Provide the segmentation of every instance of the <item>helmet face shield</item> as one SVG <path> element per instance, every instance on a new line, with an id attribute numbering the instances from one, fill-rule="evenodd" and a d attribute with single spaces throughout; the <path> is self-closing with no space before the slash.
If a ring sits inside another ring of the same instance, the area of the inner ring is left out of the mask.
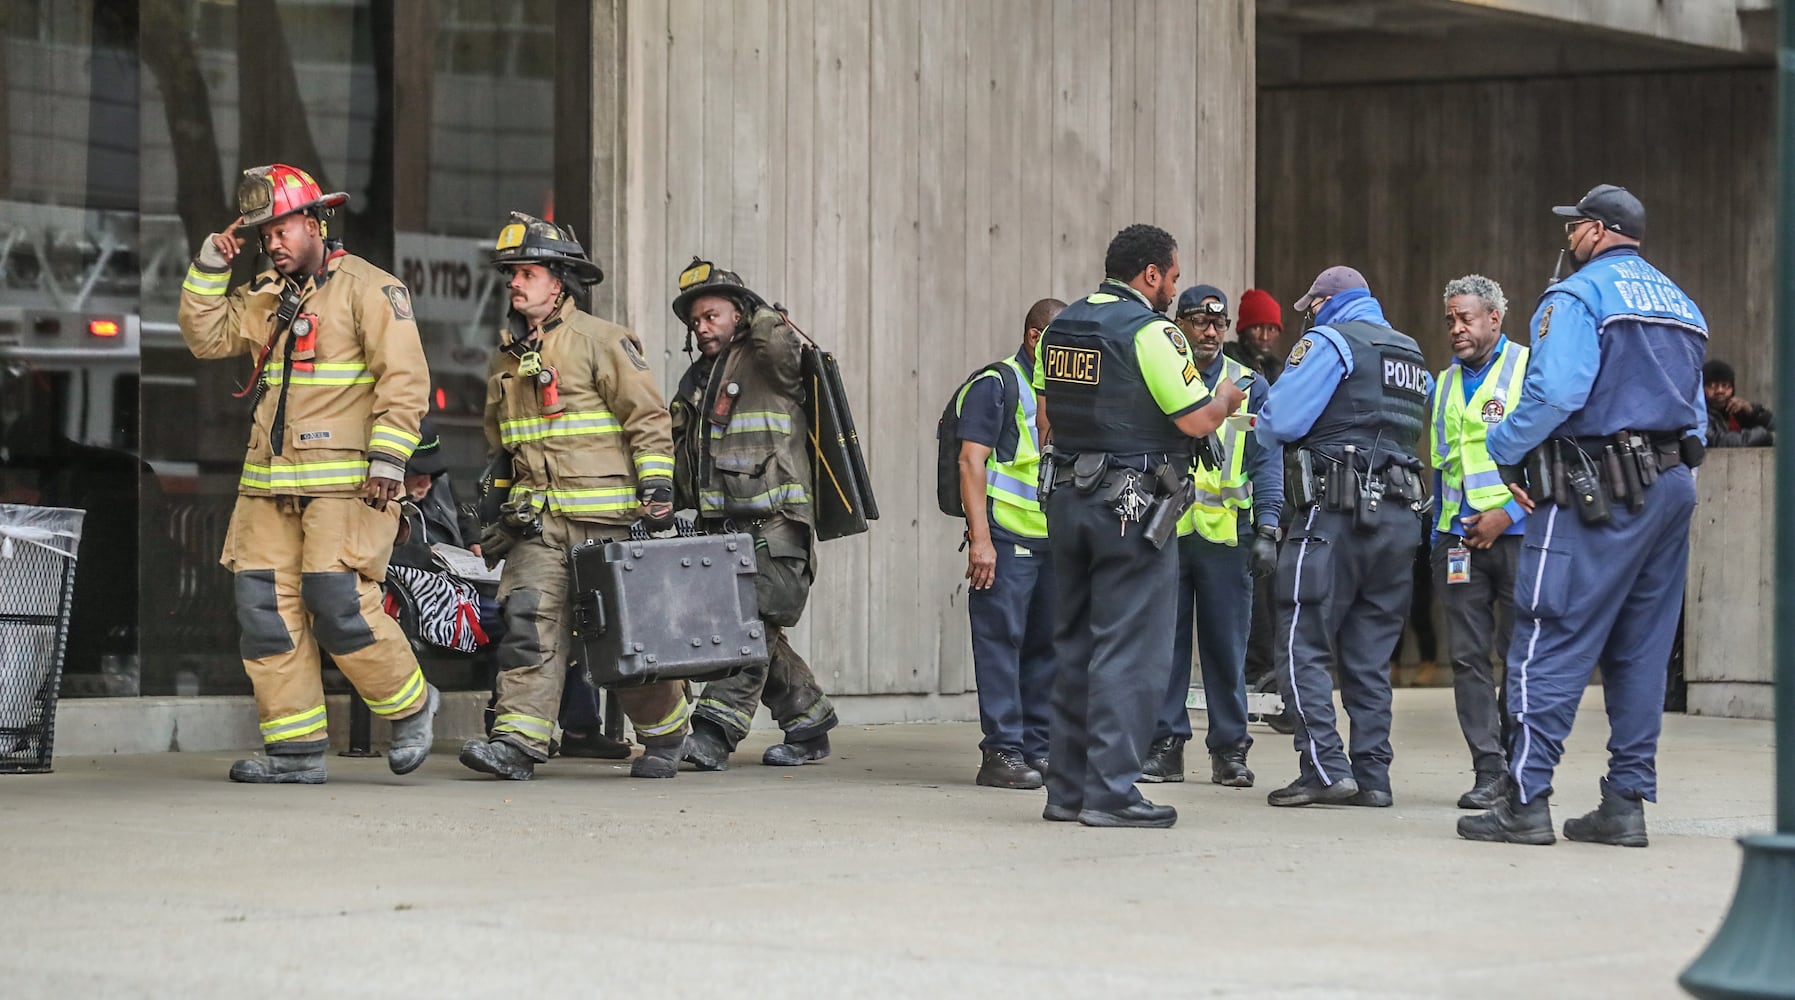
<path id="1" fill-rule="evenodd" d="M 311 211 L 322 220 L 327 211 L 346 205 L 349 196 L 344 192 L 324 193 L 310 174 L 289 165 L 277 163 L 243 170 L 237 191 L 238 209 L 246 226 L 258 226 L 281 217 L 303 211 Z"/>

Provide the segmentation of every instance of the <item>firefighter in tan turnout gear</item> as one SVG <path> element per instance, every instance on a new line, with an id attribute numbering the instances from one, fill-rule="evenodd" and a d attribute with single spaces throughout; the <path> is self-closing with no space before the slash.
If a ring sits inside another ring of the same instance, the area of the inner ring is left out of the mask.
<path id="1" fill-rule="evenodd" d="M 325 220 L 348 196 L 324 193 L 309 173 L 277 163 L 244 171 L 238 191 L 239 218 L 203 244 L 183 283 L 178 326 L 197 358 L 254 357 L 251 432 L 221 561 L 234 575 L 241 653 L 255 693 L 266 757 L 236 761 L 229 778 L 254 783 L 324 783 L 328 737 L 318 647 L 327 651 L 375 715 L 393 722 L 389 767 L 398 775 L 415 771 L 429 753 L 439 694 L 425 679 L 406 637 L 382 608 L 381 589 L 396 529 L 402 480 L 427 403 L 429 376 L 407 289 L 399 280 L 329 240 Z M 238 228 L 254 229 L 273 267 L 230 291 L 230 261 L 246 247 Z"/>
<path id="2" fill-rule="evenodd" d="M 483 554 L 490 563 L 505 559 L 499 591 L 507 632 L 499 647 L 496 713 L 491 739 L 467 742 L 459 759 L 469 768 L 513 780 L 528 780 L 548 753 L 569 659 L 568 550 L 583 542 L 623 538 L 638 517 L 657 527 L 672 524 L 673 464 L 670 417 L 634 334 L 581 310 L 586 288 L 604 276 L 570 232 L 515 211 L 497 239 L 492 262 L 507 276 L 511 310 L 489 376 L 484 422 L 489 448 L 512 455 L 510 491 L 499 522 L 482 530 Z M 664 681 L 614 692 L 645 749 L 630 767 L 633 777 L 674 778 L 691 710 L 680 681 Z"/>
<path id="3" fill-rule="evenodd" d="M 706 532 L 751 532 L 756 544 L 755 590 L 761 616 L 768 627 L 769 664 L 704 686 L 684 756 L 702 770 L 726 770 L 730 753 L 747 733 L 758 704 L 765 703 L 785 738 L 765 751 L 762 764 L 793 767 L 829 756 L 828 732 L 838 724 L 834 707 L 783 632 L 800 619 L 813 578 L 814 519 L 801 372 L 801 342 L 789 323 L 733 273 L 696 258 L 681 275 L 672 309 L 697 344 L 700 356 L 685 373 L 672 406 L 678 449 L 678 498 L 681 508 L 696 508 Z"/>

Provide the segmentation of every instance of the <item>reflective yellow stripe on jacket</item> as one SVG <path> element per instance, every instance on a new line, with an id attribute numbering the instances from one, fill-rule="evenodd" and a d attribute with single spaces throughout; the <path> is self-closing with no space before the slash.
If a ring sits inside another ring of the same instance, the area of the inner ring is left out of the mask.
<path id="1" fill-rule="evenodd" d="M 1529 358 L 1529 348 L 1510 341 L 1469 400 L 1464 398 L 1462 365 L 1452 364 L 1437 379 L 1432 417 L 1436 468 L 1441 482 L 1436 530 L 1450 532 L 1467 502 L 1476 511 L 1490 510 L 1503 506 L 1511 496 L 1486 448 L 1488 430 L 1503 420 L 1520 401 L 1523 377 Z"/>
<path id="2" fill-rule="evenodd" d="M 1238 544 L 1239 512 L 1251 510 L 1253 490 L 1246 468 L 1247 430 L 1230 422 L 1224 422 L 1211 438 L 1212 447 L 1217 447 L 1219 468 L 1208 468 L 1199 463 L 1192 468 L 1196 497 L 1193 505 L 1179 521 L 1179 535 L 1196 532 L 1208 541 L 1229 546 Z M 1218 381 L 1235 381 L 1247 372 L 1245 366 L 1224 355 Z M 1243 398 L 1237 413 L 1248 413 L 1248 401 Z"/>
<path id="3" fill-rule="evenodd" d="M 555 417 L 529 417 L 500 421 L 500 437 L 507 448 L 514 449 L 525 443 L 560 437 L 617 434 L 621 433 L 620 424 L 610 411 L 609 410 L 567 411 Z"/>
<path id="4" fill-rule="evenodd" d="M 364 364 L 356 362 L 330 363 L 321 362 L 313 364 L 310 371 L 295 368 L 288 379 L 277 369 L 271 368 L 266 377 L 270 387 L 278 387 L 285 381 L 294 386 L 313 386 L 322 385 L 337 386 L 375 383 L 376 379 Z"/>
<path id="5" fill-rule="evenodd" d="M 347 462 L 296 463 L 278 466 L 245 463 L 240 478 L 240 487 L 275 492 L 310 487 L 361 484 L 367 480 L 368 466 L 366 461 L 356 460 Z"/>

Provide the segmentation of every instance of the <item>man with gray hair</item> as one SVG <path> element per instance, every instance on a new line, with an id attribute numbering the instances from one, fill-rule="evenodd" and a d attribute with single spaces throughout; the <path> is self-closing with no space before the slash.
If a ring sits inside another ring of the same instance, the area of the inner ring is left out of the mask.
<path id="1" fill-rule="evenodd" d="M 1527 346 L 1509 342 L 1500 329 L 1507 305 L 1501 286 L 1483 275 L 1471 274 L 1449 281 L 1443 292 L 1445 326 L 1455 360 L 1437 375 L 1429 409 L 1433 451 L 1435 511 L 1432 551 L 1434 586 L 1446 609 L 1457 715 L 1472 758 L 1475 785 L 1457 801 L 1461 809 L 1490 809 L 1503 797 L 1507 765 L 1502 710 L 1491 662 L 1491 648 L 1507 649 L 1513 626 L 1515 577 L 1526 516 L 1504 482 L 1485 445 L 1486 435 L 1518 405 L 1529 353 Z"/>

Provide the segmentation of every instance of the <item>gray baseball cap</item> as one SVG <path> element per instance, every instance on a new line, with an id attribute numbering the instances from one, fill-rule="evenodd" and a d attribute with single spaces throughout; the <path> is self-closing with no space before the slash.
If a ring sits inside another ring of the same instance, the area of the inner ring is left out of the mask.
<path id="1" fill-rule="evenodd" d="M 1555 206 L 1552 210 L 1555 215 L 1566 218 L 1586 218 L 1601 222 L 1609 229 L 1636 240 L 1644 238 L 1646 217 L 1643 203 L 1625 188 L 1610 184 L 1600 184 L 1592 188 L 1575 206 Z"/>
<path id="2" fill-rule="evenodd" d="M 1368 289 L 1368 284 L 1362 275 L 1356 269 L 1338 264 L 1320 272 L 1306 293 L 1293 304 L 1298 313 L 1306 313 L 1315 299 L 1326 298 L 1351 289 Z"/>

